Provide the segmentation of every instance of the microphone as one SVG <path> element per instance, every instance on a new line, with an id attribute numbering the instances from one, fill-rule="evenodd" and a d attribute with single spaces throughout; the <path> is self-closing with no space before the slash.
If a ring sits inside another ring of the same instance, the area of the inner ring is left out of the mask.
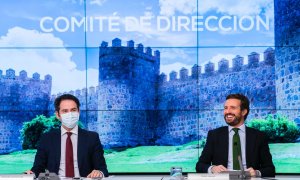
<path id="1" fill-rule="evenodd" d="M 238 159 L 240 170 L 236 171 L 235 170 L 231 171 L 229 171 L 229 179 L 232 180 L 246 180 L 251 178 L 251 176 L 249 172 L 247 170 L 246 172 L 242 163 L 241 155 L 238 155 Z"/>
<path id="2" fill-rule="evenodd" d="M 46 173 L 40 173 L 37 179 L 40 180 L 59 180 L 60 179 L 56 173 L 48 172 L 50 171 L 46 169 L 45 172 Z"/>
<path id="3" fill-rule="evenodd" d="M 45 175 L 47 178 L 50 174 L 49 170 L 47 168 L 45 171 Z"/>

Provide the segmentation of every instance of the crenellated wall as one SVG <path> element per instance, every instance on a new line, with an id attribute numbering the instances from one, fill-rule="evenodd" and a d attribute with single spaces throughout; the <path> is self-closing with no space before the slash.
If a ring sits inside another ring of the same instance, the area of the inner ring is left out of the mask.
<path id="1" fill-rule="evenodd" d="M 251 112 L 248 118 L 261 117 L 275 113 L 276 105 L 274 54 L 275 52 L 273 48 L 266 49 L 263 55 L 264 59 L 260 61 L 260 55 L 252 51 L 248 56 L 248 63 L 244 64 L 244 57 L 237 55 L 233 60 L 233 66 L 229 68 L 229 61 L 223 58 L 216 64 L 210 62 L 204 65 L 203 73 L 200 65 L 194 65 L 191 69 L 191 73 L 189 77 L 189 70 L 183 67 L 179 73 L 172 71 L 169 75 L 169 82 L 165 73 L 159 74 L 159 67 L 160 55 L 157 50 L 153 56 L 150 47 L 145 50 L 142 44 L 138 44 L 134 49 L 134 41 L 128 41 L 126 47 L 122 46 L 121 40 L 116 38 L 112 42 L 112 46 L 108 47 L 108 42 L 102 42 L 99 51 L 99 84 L 96 88 L 90 87 L 88 91 L 85 89 L 68 92 L 77 96 L 82 103 L 81 112 L 81 119 L 89 129 L 98 132 L 105 147 L 115 147 L 145 145 L 155 144 L 162 145 L 170 145 L 186 143 L 206 135 L 207 131 L 224 124 L 222 114 L 223 104 L 228 93 L 244 93 L 251 99 Z M 218 65 L 218 70 L 214 69 Z"/>
<path id="2" fill-rule="evenodd" d="M 274 114 L 276 107 L 275 76 L 274 57 L 274 49 L 268 48 L 264 53 L 264 58 L 261 62 L 258 53 L 253 52 L 248 55 L 248 64 L 244 64 L 244 58 L 240 56 L 236 56 L 233 60 L 233 67 L 229 67 L 229 61 L 224 58 L 218 62 L 218 70 L 215 70 L 215 64 L 211 62 L 204 65 L 204 71 L 202 74 L 200 66 L 194 65 L 191 70 L 191 76 L 188 76 L 188 69 L 182 68 L 179 73 L 179 79 L 176 72 L 172 71 L 169 76 L 170 81 L 166 81 L 167 78 L 165 74 L 160 75 L 160 87 L 158 93 L 159 125 L 156 133 L 159 134 L 157 142 L 161 144 L 181 144 L 197 139 L 198 129 L 200 129 L 199 136 L 205 136 L 208 130 L 224 125 L 224 121 L 222 115 L 223 104 L 227 95 L 231 93 L 243 93 L 248 96 L 251 102 L 251 112 L 248 118 L 263 117 L 268 114 Z"/>
<path id="3" fill-rule="evenodd" d="M 222 114 L 223 104 L 228 93 L 243 93 L 248 96 L 251 102 L 251 112 L 248 118 L 264 117 L 268 114 L 276 113 L 276 107 L 280 107 L 276 101 L 279 91 L 275 80 L 282 71 L 275 71 L 275 49 L 267 48 L 263 55 L 264 59 L 260 60 L 260 55 L 252 51 L 248 56 L 248 63 L 244 64 L 244 58 L 238 55 L 232 59 L 233 66 L 229 68 L 229 61 L 223 58 L 216 64 L 210 62 L 202 66 L 194 65 L 191 69 L 191 76 L 189 70 L 183 67 L 179 72 L 172 71 L 169 75 L 169 81 L 164 73 L 159 75 L 160 61 L 160 51 L 155 51 L 154 56 L 150 47 L 144 48 L 143 44 L 138 44 L 136 48 L 133 41 L 128 41 L 126 46 L 122 46 L 121 40 L 117 38 L 112 41 L 112 46 L 108 47 L 108 42 L 102 42 L 99 51 L 99 82 L 97 87 L 91 87 L 67 92 L 78 97 L 81 103 L 81 120 L 88 129 L 99 132 L 102 143 L 106 148 L 115 147 L 145 145 L 175 145 L 185 143 L 206 136 L 207 131 L 224 124 Z M 2 91 L 1 97 L 7 97 L 7 101 L 0 102 L 0 108 L 11 111 L 4 113 L 0 118 L 5 119 L 0 126 L 4 130 L 0 138 L 2 149 L 1 153 L 13 150 L 6 147 L 20 148 L 19 134 L 15 134 L 7 127 L 11 127 L 16 123 L 20 126 L 25 120 L 17 119 L 25 114 L 28 121 L 38 114 L 54 115 L 53 100 L 62 93 L 49 97 L 51 89 L 51 76 L 47 75 L 44 80 L 39 80 L 39 74 L 35 73 L 32 78 L 28 78 L 26 71 L 21 71 L 19 76 L 15 76 L 15 72 L 9 69 L 4 77 L 0 70 Z M 26 111 L 21 113 L 13 112 L 14 108 Z M 14 137 L 14 139 L 5 139 L 4 137 Z M 294 117 L 299 117 L 294 110 Z"/>
<path id="4" fill-rule="evenodd" d="M 121 40 L 116 38 L 112 42 L 112 47 L 108 47 L 108 42 L 102 42 L 99 51 L 99 83 L 97 87 L 92 87 L 67 92 L 78 97 L 81 103 L 81 120 L 88 129 L 98 132 L 105 148 L 126 146 L 149 145 L 153 144 L 162 145 L 172 145 L 185 143 L 206 135 L 207 130 L 223 125 L 222 108 L 226 95 L 233 92 L 243 92 L 250 98 L 252 106 L 252 112 L 248 118 L 264 116 L 274 112 L 276 105 L 274 57 L 274 49 L 268 48 L 264 53 L 264 58 L 261 62 L 259 53 L 253 52 L 248 55 L 248 64 L 244 64 L 244 57 L 236 56 L 233 60 L 233 67 L 229 67 L 229 61 L 223 58 L 216 64 L 210 62 L 204 66 L 203 73 L 200 65 L 194 65 L 191 69 L 191 73 L 189 77 L 189 70 L 183 67 L 179 73 L 172 71 L 168 82 L 165 74 L 159 75 L 160 57 L 159 51 L 155 51 L 153 56 L 151 48 L 145 48 L 139 43 L 135 49 L 133 41 L 128 41 L 126 47 L 121 45 Z M 46 104 L 49 116 L 54 114 L 53 103 L 56 97 L 64 93 L 60 93 L 52 96 Z M 22 71 L 17 79 L 26 82 L 27 75 Z M 15 77 L 13 71 L 8 71 L 6 76 L 11 78 Z M 32 79 L 40 82 L 38 74 L 34 74 Z M 51 82 L 51 76 L 45 76 L 45 82 Z M 28 105 L 33 101 L 29 99 Z M 217 64 L 218 70 L 214 70 Z"/>
<path id="5" fill-rule="evenodd" d="M 192 141 L 206 135 L 209 130 L 224 124 L 222 112 L 226 95 L 230 93 L 244 93 L 251 100 L 251 109 L 248 119 L 259 117 L 264 117 L 268 114 L 282 113 L 300 125 L 300 75 L 300 38 L 299 27 L 300 21 L 299 14 L 300 0 L 274 0 L 275 13 L 275 50 L 269 47 L 263 54 L 264 59 L 260 61 L 260 55 L 253 51 L 247 57 L 237 56 L 232 59 L 233 66 L 229 68 L 229 61 L 223 58 L 216 64 L 210 62 L 202 66 L 194 65 L 191 69 L 191 76 L 189 70 L 183 67 L 179 72 L 172 71 L 169 75 L 169 82 L 166 74 L 160 74 L 160 52 L 139 44 L 135 45 L 134 41 L 128 41 L 126 46 L 122 46 L 122 39 L 114 39 L 110 48 L 107 42 L 102 42 L 99 48 L 99 69 L 98 86 L 68 92 L 78 97 L 81 103 L 81 114 L 80 118 L 88 129 L 96 131 L 100 134 L 101 141 L 106 148 L 115 147 L 145 145 L 175 145 Z M 13 69 L 7 69 L 5 76 L 0 69 L 0 154 L 20 149 L 21 145 L 19 130 L 23 122 L 31 120 L 37 115 L 44 114 L 53 115 L 54 111 L 53 102 L 56 97 L 62 93 L 51 96 L 52 77 L 48 74 L 42 81 L 39 74 L 35 73 L 29 78 L 26 71 L 21 71 L 17 77 Z M 243 62 L 248 58 L 248 63 Z"/>
<path id="6" fill-rule="evenodd" d="M 20 137 L 20 130 L 22 126 L 23 122 L 32 120 L 37 115 L 43 114 L 47 114 L 48 105 L 50 98 L 52 79 L 51 75 L 46 75 L 43 80 L 40 79 L 40 75 L 38 73 L 34 73 L 32 77 L 28 77 L 26 71 L 21 71 L 18 77 L 15 73 L 15 70 L 9 68 L 4 76 L 2 70 L 0 70 L 0 113 L 0 154 L 10 152 L 17 150 L 21 148 Z"/>

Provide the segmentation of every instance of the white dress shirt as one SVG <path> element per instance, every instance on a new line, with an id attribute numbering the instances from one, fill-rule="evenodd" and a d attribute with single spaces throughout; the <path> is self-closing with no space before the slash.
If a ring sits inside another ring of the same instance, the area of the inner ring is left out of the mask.
<path id="1" fill-rule="evenodd" d="M 80 177 L 78 165 L 77 155 L 78 133 L 78 125 L 77 125 L 69 132 L 72 132 L 71 138 L 73 150 L 74 169 L 75 177 Z M 61 154 L 59 172 L 59 176 L 64 177 L 65 177 L 65 158 L 66 144 L 66 140 L 68 136 L 67 134 L 67 130 L 62 127 L 61 128 Z"/>
<path id="2" fill-rule="evenodd" d="M 243 124 L 239 127 L 238 127 L 239 129 L 238 134 L 239 132 L 240 142 L 241 146 L 242 162 L 244 169 L 247 169 L 246 162 L 246 133 L 245 124 Z M 233 143 L 232 144 L 233 136 L 236 133 L 233 130 L 234 127 L 230 126 L 228 126 L 229 136 L 229 143 L 228 160 L 227 169 L 229 170 L 233 170 L 233 151 L 232 147 Z"/>
<path id="3" fill-rule="evenodd" d="M 241 144 L 242 162 L 244 169 L 246 169 L 246 153 L 245 149 L 246 143 L 245 145 L 246 139 L 245 124 L 244 124 L 237 128 L 241 129 L 238 131 L 240 138 Z M 229 138 L 229 142 L 228 159 L 227 169 L 229 170 L 233 170 L 233 166 L 232 147 L 232 139 L 235 132 L 231 129 L 235 128 L 231 126 L 228 126 Z M 213 165 L 208 168 L 208 173 L 212 173 L 212 167 L 215 165 Z"/>

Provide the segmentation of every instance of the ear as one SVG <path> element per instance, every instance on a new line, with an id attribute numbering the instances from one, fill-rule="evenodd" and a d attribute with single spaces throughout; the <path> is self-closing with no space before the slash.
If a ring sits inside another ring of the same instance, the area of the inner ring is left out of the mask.
<path id="1" fill-rule="evenodd" d="M 60 118 L 59 112 L 55 111 L 56 118 L 60 120 L 61 122 L 61 116 Z"/>
<path id="2" fill-rule="evenodd" d="M 245 116 L 247 114 L 248 110 L 246 109 L 245 108 L 242 112 L 242 115 Z"/>

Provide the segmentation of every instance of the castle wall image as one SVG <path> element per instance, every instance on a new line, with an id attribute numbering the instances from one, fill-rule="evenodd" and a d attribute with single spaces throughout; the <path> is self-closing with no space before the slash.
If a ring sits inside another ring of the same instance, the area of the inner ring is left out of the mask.
<path id="1" fill-rule="evenodd" d="M 257 52 L 249 52 L 248 58 L 237 55 L 233 60 L 233 66 L 229 68 L 229 60 L 221 59 L 217 64 L 211 63 L 206 64 L 202 67 L 196 64 L 190 69 L 183 68 L 178 72 L 173 71 L 168 76 L 160 71 L 161 56 L 158 50 L 152 51 L 150 47 L 145 47 L 141 44 L 135 45 L 135 41 L 128 41 L 126 46 L 122 46 L 122 40 L 117 38 L 113 40 L 111 46 L 106 42 L 102 42 L 99 48 L 99 73 L 97 86 L 75 90 L 65 89 L 76 96 L 81 100 L 81 119 L 89 130 L 97 131 L 100 135 L 101 141 L 106 148 L 128 146 L 151 145 L 177 145 L 200 139 L 206 135 L 208 130 L 224 125 L 222 111 L 226 95 L 233 93 L 243 93 L 248 96 L 251 102 L 251 110 L 247 120 L 255 118 L 262 118 L 269 114 L 279 113 L 287 116 L 291 120 L 300 124 L 300 60 L 300 47 L 299 18 L 293 18 L 299 16 L 299 11 L 290 7 L 298 7 L 300 2 L 296 0 L 275 0 L 275 47 L 265 49 L 262 60 Z M 54 113 L 53 101 L 59 94 L 51 94 L 52 79 L 50 75 L 45 76 L 44 80 L 40 80 L 39 74 L 35 73 L 32 78 L 28 78 L 26 71 L 21 71 L 17 77 L 13 69 L 8 69 L 5 76 L 0 70 L 0 154 L 6 153 L 21 149 L 21 143 L 19 130 L 25 121 L 29 121 L 37 115 L 44 114 L 50 116 Z"/>
<path id="2" fill-rule="evenodd" d="M 100 127 L 98 131 L 100 134 L 101 139 L 105 145 L 114 146 L 135 146 L 141 144 L 147 144 L 153 133 L 151 129 L 152 124 L 156 124 L 154 118 L 156 107 L 156 100 L 158 76 L 159 72 L 160 55 L 158 51 L 155 51 L 153 57 L 151 48 L 146 48 L 146 52 L 143 52 L 144 48 L 142 44 L 139 44 L 135 50 L 133 41 L 129 41 L 126 47 L 121 47 L 121 40 L 116 38 L 112 43 L 112 47 L 108 47 L 108 43 L 102 42 L 100 49 L 99 62 L 99 80 L 98 103 L 98 116 L 98 120 Z"/>
<path id="3" fill-rule="evenodd" d="M 27 77 L 27 72 L 23 70 L 19 73 L 19 77 L 15 74 L 15 70 L 11 69 L 6 70 L 6 75 L 3 75 L 3 71 L 0 69 L 0 98 L 1 96 L 0 105 L 0 154 L 13 151 L 21 149 L 20 136 L 20 130 L 22 126 L 23 122 L 29 121 L 35 117 L 40 114 L 47 114 L 48 110 L 48 105 L 50 98 L 52 78 L 49 74 L 45 76 L 44 80 L 40 80 L 40 76 L 38 73 L 34 73 L 32 78 Z"/>
<path id="4" fill-rule="evenodd" d="M 191 140 L 195 140 L 197 135 L 201 136 L 205 136 L 208 130 L 221 126 L 224 122 L 222 114 L 223 106 L 226 95 L 233 93 L 243 93 L 247 95 L 251 101 L 251 109 L 253 110 L 250 114 L 249 119 L 256 117 L 263 117 L 267 114 L 272 113 L 276 106 L 275 97 L 274 52 L 273 48 L 269 48 L 264 52 L 265 57 L 264 61 L 259 62 L 259 57 L 257 53 L 251 53 L 248 57 L 248 65 L 243 64 L 243 58 L 237 55 L 233 60 L 233 67 L 229 69 L 228 60 L 223 60 L 218 63 L 219 69 L 215 72 L 213 63 L 209 63 L 205 65 L 205 72 L 201 73 L 199 66 L 195 65 L 192 69 L 192 75 L 188 78 L 186 69 L 181 69 L 179 79 L 176 78 L 175 72 L 170 73 L 170 81 L 165 81 L 165 75 L 161 75 L 163 80 L 158 96 L 159 104 L 158 108 L 166 111 L 160 111 L 159 121 L 162 125 L 158 132 L 163 132 L 162 137 L 164 143 L 171 142 L 185 143 Z M 200 132 L 197 131 L 199 127 Z"/>
<path id="5" fill-rule="evenodd" d="M 215 70 L 215 64 L 211 63 L 206 64 L 204 68 L 194 64 L 189 77 L 188 69 L 182 68 L 179 73 L 171 72 L 168 82 L 165 74 L 159 74 L 159 63 L 160 59 L 159 52 L 149 53 L 151 49 L 147 47 L 146 52 L 140 43 L 135 49 L 132 41 L 127 42 L 127 46 L 121 46 L 121 40 L 117 38 L 112 41 L 112 46 L 108 47 L 108 42 L 102 42 L 99 51 L 99 85 L 86 90 L 72 92 L 89 106 L 82 109 L 88 108 L 88 112 L 83 114 L 82 119 L 84 119 L 89 129 L 99 132 L 102 141 L 105 147 L 115 147 L 145 145 L 176 145 L 186 143 L 206 136 L 207 131 L 224 124 L 222 115 L 223 103 L 227 94 L 232 93 L 245 93 L 251 101 L 251 112 L 248 119 L 264 117 L 268 114 L 275 114 L 276 112 L 275 53 L 273 48 L 266 48 L 261 61 L 258 53 L 253 52 L 248 55 L 248 64 L 244 64 L 245 58 L 238 55 L 233 59 L 233 67 L 229 67 L 229 61 L 223 58 L 218 64 L 218 70 Z M 290 117 L 292 121 L 297 118 L 297 113 Z"/>
<path id="6" fill-rule="evenodd" d="M 275 60 L 273 48 L 267 48 L 264 53 L 264 58 L 261 62 L 258 53 L 253 52 L 248 55 L 248 64 L 244 64 L 244 57 L 236 56 L 233 60 L 233 67 L 229 68 L 229 61 L 223 58 L 218 64 L 218 71 L 215 70 L 215 64 L 211 63 L 206 64 L 202 73 L 202 67 L 194 65 L 189 76 L 188 69 L 182 68 L 179 73 L 172 71 L 168 82 L 165 74 L 159 74 L 160 55 L 159 51 L 155 51 L 153 56 L 149 46 L 145 51 L 141 43 L 134 49 L 134 41 L 128 41 L 126 46 L 121 46 L 121 40 L 117 38 L 112 41 L 112 46 L 108 47 L 107 41 L 102 43 L 99 49 L 99 85 L 95 88 L 91 87 L 90 90 L 75 91 L 75 95 L 88 104 L 87 108 L 84 104 L 83 109 L 88 109 L 87 113 L 83 113 L 82 119 L 86 118 L 86 124 L 90 129 L 98 132 L 105 147 L 116 147 L 146 145 L 177 145 L 189 142 L 205 136 L 208 130 L 224 124 L 222 115 L 223 103 L 227 94 L 232 93 L 244 93 L 251 99 L 252 108 L 249 118 L 262 117 L 276 112 Z M 85 92 L 89 98 L 86 99 Z"/>
<path id="7" fill-rule="evenodd" d="M 142 43 L 135 48 L 133 41 L 129 41 L 126 46 L 121 46 L 121 40 L 117 38 L 112 41 L 113 46 L 109 47 L 107 42 L 103 42 L 99 48 L 99 83 L 97 87 L 86 88 L 68 92 L 77 96 L 81 102 L 81 119 L 88 129 L 99 132 L 102 143 L 106 148 L 145 145 L 177 145 L 193 141 L 206 136 L 207 131 L 224 124 L 222 113 L 223 105 L 226 95 L 230 93 L 245 93 L 251 101 L 251 112 L 248 118 L 264 117 L 268 114 L 275 114 L 277 105 L 276 97 L 275 51 L 272 47 L 265 50 L 262 62 L 258 53 L 253 52 L 248 55 L 248 64 L 244 63 L 245 58 L 238 55 L 233 59 L 233 66 L 229 68 L 229 61 L 223 58 L 218 64 L 218 70 L 215 70 L 215 64 L 209 63 L 202 67 L 195 65 L 191 68 L 191 76 L 186 68 L 182 68 L 179 73 L 174 71 L 169 74 L 169 81 L 164 73 L 159 74 L 160 58 L 160 51 L 152 53 L 152 49 L 148 47 L 145 52 Z M 30 109 L 31 114 L 26 115 L 26 119 L 19 120 L 14 117 L 23 117 L 25 112 L 21 111 L 16 115 L 6 115 L 2 125 L 4 132 L 11 132 L 4 128 L 13 126 L 12 121 L 19 122 L 17 126 L 19 130 L 24 121 L 28 121 L 37 115 L 42 114 L 54 115 L 53 101 L 59 94 L 50 96 L 51 84 L 51 76 L 47 75 L 44 81 L 39 80 L 39 75 L 35 73 L 33 79 L 27 78 L 26 72 L 22 71 L 19 77 L 15 77 L 13 70 L 7 70 L 6 75 L 1 79 L 6 89 L 10 88 L 10 93 L 17 92 L 18 96 L 10 94 L 9 100 L 14 96 L 21 99 L 19 106 L 5 106 L 9 111 L 16 107 L 22 110 Z M 2 154 L 20 148 L 19 134 L 15 133 L 9 141 L 4 140 Z M 289 113 L 291 120 L 297 119 L 298 115 Z M 2 91 L 2 97 L 9 93 Z M 11 91 L 15 87 L 24 87 L 18 89 Z"/>

